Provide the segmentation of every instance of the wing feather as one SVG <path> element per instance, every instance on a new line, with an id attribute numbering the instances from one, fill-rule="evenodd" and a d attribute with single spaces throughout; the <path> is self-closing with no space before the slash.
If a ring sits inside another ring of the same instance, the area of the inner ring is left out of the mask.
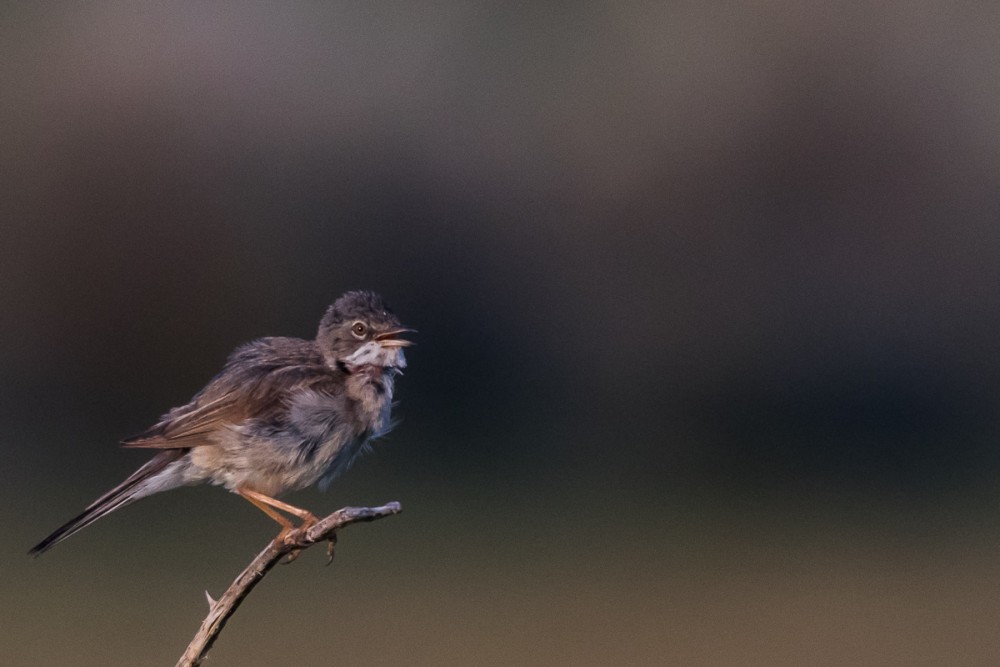
<path id="1" fill-rule="evenodd" d="M 223 371 L 186 405 L 171 410 L 156 424 L 146 431 L 121 441 L 123 446 L 129 448 L 174 449 L 213 444 L 209 436 L 223 427 L 235 425 L 252 418 L 266 419 L 287 406 L 289 394 L 317 385 L 334 386 L 332 371 L 326 367 L 312 343 L 295 339 L 261 339 L 239 349 L 232 355 Z"/>

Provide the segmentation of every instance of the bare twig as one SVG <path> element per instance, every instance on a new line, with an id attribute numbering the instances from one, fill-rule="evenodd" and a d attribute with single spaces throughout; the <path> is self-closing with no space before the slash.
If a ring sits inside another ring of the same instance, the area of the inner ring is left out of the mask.
<path id="1" fill-rule="evenodd" d="M 346 507 L 333 513 L 306 529 L 296 529 L 284 536 L 282 540 L 273 540 L 248 566 L 234 581 L 221 597 L 215 602 L 206 592 L 210 608 L 208 615 L 175 667 L 194 667 L 199 666 L 227 621 L 254 587 L 283 557 L 295 558 L 301 550 L 323 541 L 329 541 L 329 556 L 332 561 L 336 530 L 353 523 L 371 521 L 401 512 L 401 505 L 397 502 L 392 502 L 380 507 L 368 508 Z"/>

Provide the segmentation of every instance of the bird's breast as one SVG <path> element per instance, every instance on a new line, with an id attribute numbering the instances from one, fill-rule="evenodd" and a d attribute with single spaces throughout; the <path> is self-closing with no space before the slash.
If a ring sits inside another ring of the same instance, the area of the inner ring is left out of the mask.
<path id="1" fill-rule="evenodd" d="M 348 378 L 346 383 L 347 395 L 350 399 L 353 424 L 358 429 L 356 433 L 376 437 L 383 434 L 390 428 L 395 376 L 399 373 L 394 369 L 373 365 L 367 365 L 357 369 Z"/>

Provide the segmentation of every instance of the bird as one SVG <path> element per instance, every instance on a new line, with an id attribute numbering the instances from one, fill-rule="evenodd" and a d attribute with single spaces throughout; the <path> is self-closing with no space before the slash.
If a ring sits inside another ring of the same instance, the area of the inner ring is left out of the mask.
<path id="1" fill-rule="evenodd" d="M 395 426 L 391 414 L 395 381 L 406 366 L 403 349 L 413 344 L 401 335 L 416 332 L 403 326 L 378 294 L 360 289 L 343 294 L 324 313 L 314 340 L 286 337 L 264 337 L 242 345 L 229 356 L 222 370 L 186 404 L 172 409 L 147 431 L 121 441 L 124 447 L 157 450 L 155 455 L 125 480 L 99 498 L 28 551 L 35 557 L 106 515 L 149 495 L 183 486 L 204 483 L 221 486 L 241 496 L 281 525 L 279 540 L 296 527 L 282 512 L 300 519 L 300 529 L 318 522 L 315 514 L 277 499 L 277 495 L 317 484 L 323 490 L 378 438 Z"/>

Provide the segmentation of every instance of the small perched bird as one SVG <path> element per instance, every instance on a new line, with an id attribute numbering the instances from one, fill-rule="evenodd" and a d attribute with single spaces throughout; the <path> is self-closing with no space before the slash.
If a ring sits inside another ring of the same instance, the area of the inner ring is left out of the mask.
<path id="1" fill-rule="evenodd" d="M 378 295 L 367 291 L 347 292 L 329 307 L 321 321 L 314 341 L 282 337 L 261 338 L 234 350 L 222 371 L 187 404 L 170 410 L 150 430 L 121 442 L 126 447 L 160 450 L 151 460 L 29 551 L 36 556 L 102 517 L 141 498 L 176 487 L 207 482 L 223 486 L 245 498 L 283 526 L 279 538 L 293 529 L 293 523 L 278 510 L 298 517 L 305 526 L 318 521 L 312 513 L 274 498 L 283 492 L 304 488 L 317 482 L 324 490 L 334 477 L 346 470 L 371 439 L 384 434 L 393 426 L 390 415 L 395 379 L 406 365 L 403 349 L 412 343 L 398 336 L 413 330 L 404 328 Z"/>

